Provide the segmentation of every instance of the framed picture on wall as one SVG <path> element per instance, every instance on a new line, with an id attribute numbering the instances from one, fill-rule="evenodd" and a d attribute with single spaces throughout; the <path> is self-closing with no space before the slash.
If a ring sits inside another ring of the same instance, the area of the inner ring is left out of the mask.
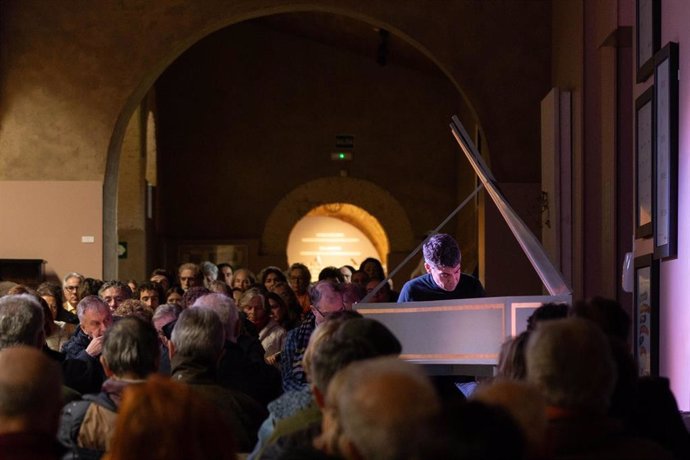
<path id="1" fill-rule="evenodd" d="M 653 223 L 654 233 L 654 257 L 658 259 L 676 258 L 677 252 L 678 172 L 678 99 L 679 95 L 678 72 L 679 61 L 678 54 L 678 44 L 671 42 L 655 55 L 654 86 L 653 104 L 654 108 L 654 136 L 653 159 L 654 201 Z"/>
<path id="2" fill-rule="evenodd" d="M 635 258 L 634 313 L 634 322 L 635 358 L 639 376 L 658 375 L 659 367 L 658 353 L 659 349 L 659 262 L 650 255 Z"/>
<path id="3" fill-rule="evenodd" d="M 654 68 L 654 54 L 659 50 L 661 42 L 661 0 L 636 0 L 636 56 L 637 66 L 636 79 L 638 83 L 644 82 L 653 74 Z"/>
<path id="4" fill-rule="evenodd" d="M 635 152 L 636 166 L 635 189 L 636 198 L 635 227 L 635 238 L 645 238 L 653 236 L 652 214 L 653 192 L 652 167 L 654 136 L 653 100 L 654 88 L 650 86 L 635 102 Z"/>

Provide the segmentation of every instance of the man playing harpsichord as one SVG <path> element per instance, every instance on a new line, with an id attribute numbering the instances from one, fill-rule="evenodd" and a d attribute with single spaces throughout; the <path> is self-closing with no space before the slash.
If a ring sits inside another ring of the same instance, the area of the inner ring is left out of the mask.
<path id="1" fill-rule="evenodd" d="M 403 286 L 397 303 L 472 298 L 485 296 L 484 288 L 478 279 L 470 275 L 461 273 L 461 254 L 456 240 L 448 234 L 434 234 L 423 245 L 424 266 L 427 273 L 409 281 Z"/>

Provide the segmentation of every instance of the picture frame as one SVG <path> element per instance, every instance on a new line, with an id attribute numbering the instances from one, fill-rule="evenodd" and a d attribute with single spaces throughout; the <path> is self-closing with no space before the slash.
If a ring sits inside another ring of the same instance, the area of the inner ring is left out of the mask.
<path id="1" fill-rule="evenodd" d="M 654 88 L 650 86 L 635 102 L 635 160 L 636 164 L 635 187 L 635 199 L 636 203 L 635 218 L 635 238 L 647 238 L 653 236 L 653 225 L 652 221 L 653 211 L 653 150 L 655 129 L 653 112 Z"/>
<path id="2" fill-rule="evenodd" d="M 636 0 L 636 60 L 637 64 L 636 73 L 636 79 L 637 83 L 641 83 L 645 81 L 653 74 L 654 68 L 654 55 L 660 49 L 661 41 L 661 0 Z"/>
<path id="3" fill-rule="evenodd" d="M 659 376 L 659 260 L 654 259 L 650 254 L 635 259 L 634 266 L 635 279 L 634 286 L 634 345 L 635 359 L 639 376 Z"/>
<path id="4" fill-rule="evenodd" d="M 679 62 L 678 43 L 670 42 L 655 55 L 654 86 L 654 95 L 653 99 L 654 115 L 653 178 L 654 207 L 653 216 L 654 240 L 654 257 L 658 259 L 671 259 L 677 257 L 678 171 L 678 101 L 679 93 L 678 74 Z"/>

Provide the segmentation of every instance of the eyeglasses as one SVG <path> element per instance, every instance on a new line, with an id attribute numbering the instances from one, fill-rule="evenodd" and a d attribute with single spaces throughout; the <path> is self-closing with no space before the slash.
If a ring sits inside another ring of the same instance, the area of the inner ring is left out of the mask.
<path id="1" fill-rule="evenodd" d="M 64 286 L 64 289 L 70 291 L 77 291 L 79 286 Z"/>

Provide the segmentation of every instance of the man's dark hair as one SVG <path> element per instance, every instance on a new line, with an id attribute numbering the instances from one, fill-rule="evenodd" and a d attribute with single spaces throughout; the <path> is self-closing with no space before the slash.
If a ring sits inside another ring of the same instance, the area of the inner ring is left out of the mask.
<path id="1" fill-rule="evenodd" d="M 307 266 L 301 263 L 293 263 L 289 268 L 287 271 L 289 277 L 292 271 L 296 269 L 301 271 L 303 275 L 306 279 L 306 283 L 311 283 L 311 273 Z"/>
<path id="2" fill-rule="evenodd" d="M 544 303 L 533 312 L 527 320 L 527 330 L 532 331 L 536 328 L 537 324 L 544 321 L 567 318 L 569 306 L 567 304 L 559 303 Z"/>
<path id="3" fill-rule="evenodd" d="M 104 283 L 100 288 L 98 294 L 100 298 L 107 289 L 114 288 L 118 288 L 128 296 L 127 298 L 132 298 L 132 291 L 128 284 L 118 280 L 112 280 Z"/>
<path id="4" fill-rule="evenodd" d="M 102 354 L 110 369 L 117 377 L 130 373 L 142 378 L 156 371 L 159 348 L 157 332 L 151 324 L 135 316 L 128 316 L 114 323 L 105 333 Z"/>
<path id="5" fill-rule="evenodd" d="M 461 263 L 461 255 L 460 250 L 456 241 L 452 236 L 448 234 L 439 233 L 431 236 L 423 245 L 423 255 L 426 262 L 435 267 L 455 267 Z"/>
<path id="6" fill-rule="evenodd" d="M 331 266 L 323 268 L 320 272 L 318 276 L 318 281 L 327 280 L 337 280 L 338 283 L 344 283 L 344 276 L 337 267 Z"/>
<path id="7" fill-rule="evenodd" d="M 158 293 L 159 304 L 165 303 L 165 293 L 161 285 L 157 283 L 149 281 L 146 281 L 139 284 L 135 293 L 134 298 L 141 301 L 141 295 L 143 291 L 154 291 Z"/>

